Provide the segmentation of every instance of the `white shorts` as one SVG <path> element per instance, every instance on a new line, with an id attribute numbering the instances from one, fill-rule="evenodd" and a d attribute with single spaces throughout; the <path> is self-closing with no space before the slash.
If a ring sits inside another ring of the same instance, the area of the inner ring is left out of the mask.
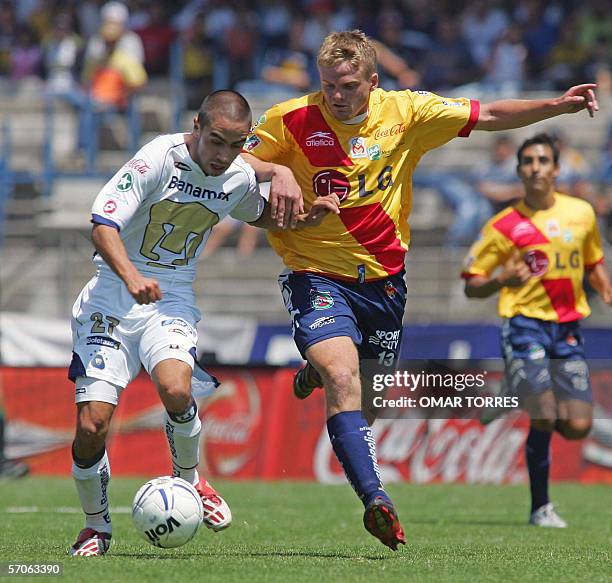
<path id="1" fill-rule="evenodd" d="M 72 314 L 73 357 L 68 376 L 73 380 L 79 377 L 101 379 L 123 388 L 138 375 L 142 364 L 149 374 L 160 361 L 171 358 L 181 360 L 193 368 L 196 357 L 197 331 L 196 325 L 200 318 L 200 312 L 195 306 L 195 297 L 190 284 L 159 281 L 163 297 L 160 301 L 147 305 L 140 305 L 134 300 L 121 280 L 105 276 L 94 276 L 82 290 L 73 307 Z"/>

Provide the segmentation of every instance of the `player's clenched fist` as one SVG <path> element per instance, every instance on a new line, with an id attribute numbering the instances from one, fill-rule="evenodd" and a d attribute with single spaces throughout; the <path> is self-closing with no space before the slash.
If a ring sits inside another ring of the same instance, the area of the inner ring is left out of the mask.
<path id="1" fill-rule="evenodd" d="M 523 286 L 532 276 L 532 274 L 528 266 L 522 259 L 519 251 L 515 250 L 511 257 L 504 265 L 503 270 L 498 279 L 502 286 L 513 287 Z"/>
<path id="2" fill-rule="evenodd" d="M 128 290 L 137 303 L 142 304 L 150 304 L 162 299 L 162 294 L 157 280 L 141 276 L 127 283 Z"/>
<path id="3" fill-rule="evenodd" d="M 304 226 L 315 226 L 319 225 L 328 213 L 339 214 L 340 212 L 339 206 L 340 202 L 339 197 L 335 194 L 331 194 L 317 197 L 314 202 L 307 215 L 304 217 L 303 222 Z"/>

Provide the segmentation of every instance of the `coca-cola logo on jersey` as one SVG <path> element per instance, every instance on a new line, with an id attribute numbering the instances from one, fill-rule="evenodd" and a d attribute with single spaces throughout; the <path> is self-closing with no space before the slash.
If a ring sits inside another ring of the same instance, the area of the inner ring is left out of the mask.
<path id="1" fill-rule="evenodd" d="M 549 263 L 547 255 L 541 250 L 537 249 L 534 249 L 529 251 L 524 255 L 523 260 L 529 268 L 532 275 L 539 276 L 543 275 L 547 272 Z"/>
<path id="2" fill-rule="evenodd" d="M 132 159 L 125 164 L 126 167 L 132 168 L 138 171 L 142 175 L 147 174 L 145 173 L 152 168 L 147 164 L 145 160 L 138 158 L 134 158 L 136 159 Z"/>
<path id="3" fill-rule="evenodd" d="M 407 129 L 407 124 L 403 122 L 394 125 L 390 127 L 385 127 L 377 129 L 374 135 L 375 139 L 378 139 L 391 136 L 398 135 L 405 132 Z"/>
<path id="4" fill-rule="evenodd" d="M 372 427 L 377 444 L 377 456 L 383 483 L 403 481 L 407 480 L 418 483 L 463 481 L 467 483 L 513 483 L 524 480 L 524 471 L 521 467 L 522 451 L 526 430 L 514 425 L 521 413 L 517 412 L 505 416 L 483 427 L 477 420 L 435 419 L 379 419 Z M 321 432 L 316 448 L 313 466 L 316 479 L 324 483 L 343 483 L 346 479 L 342 470 L 336 459 L 325 426 Z"/>

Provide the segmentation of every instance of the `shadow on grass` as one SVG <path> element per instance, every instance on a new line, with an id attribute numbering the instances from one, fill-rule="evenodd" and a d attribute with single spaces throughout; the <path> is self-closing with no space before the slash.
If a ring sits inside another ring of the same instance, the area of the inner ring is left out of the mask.
<path id="1" fill-rule="evenodd" d="M 367 555 L 361 556 L 354 554 L 347 554 L 327 552 L 311 551 L 276 551 L 272 550 L 268 551 L 246 551 L 242 550 L 230 551 L 226 550 L 219 552 L 213 549 L 199 553 L 169 555 L 152 555 L 136 553 L 131 553 L 113 552 L 111 556 L 116 557 L 137 558 L 147 560 L 174 560 L 195 559 L 207 557 L 218 557 L 222 558 L 233 557 L 249 557 L 253 558 L 270 557 L 284 558 L 289 557 L 323 558 L 349 560 L 385 561 L 393 557 Z"/>
<path id="2" fill-rule="evenodd" d="M 405 521 L 409 528 L 409 524 L 422 525 L 444 526 L 461 525 L 488 526 L 497 527 L 514 527 L 528 526 L 527 522 L 518 520 L 482 519 L 475 520 L 475 519 L 448 518 L 444 519 L 409 519 Z"/>

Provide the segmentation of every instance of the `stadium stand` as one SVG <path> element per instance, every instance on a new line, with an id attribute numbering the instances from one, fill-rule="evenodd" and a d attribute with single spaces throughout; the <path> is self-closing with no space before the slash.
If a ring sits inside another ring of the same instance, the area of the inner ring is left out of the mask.
<path id="1" fill-rule="evenodd" d="M 189 91 L 185 78 L 186 52 L 212 46 L 211 71 L 201 87 L 216 88 L 227 75 L 227 48 L 221 42 L 209 44 L 215 26 L 232 19 L 233 8 L 204 15 L 199 2 L 155 2 L 164 6 L 178 37 L 167 56 L 168 72 L 153 70 L 148 84 L 134 95 L 127 113 L 105 116 L 97 138 L 84 156 L 76 149 L 78 119 L 73 108 L 65 103 L 43 99 L 44 80 L 35 75 L 15 82 L 5 59 L 0 60 L 0 242 L 2 291 L 0 310 L 27 311 L 67 317 L 73 297 L 91 273 L 88 213 L 90 205 L 101 184 L 141 145 L 159 133 L 190 129 L 193 113 L 186 108 Z M 449 250 L 441 247 L 453 213 L 434 189 L 415 189 L 412 217 L 413 247 L 407 258 L 409 290 L 407 321 L 441 321 L 495 320 L 494 302 L 474 305 L 463 300 L 457 276 L 464 250 Z M 197 289 L 203 312 L 254 316 L 269 322 L 286 322 L 286 314 L 275 285 L 280 263 L 268 247 L 263 245 L 247 260 L 238 261 L 231 247 L 224 247 L 206 261 Z M 381 9 L 360 2 L 355 8 L 337 12 L 331 19 L 332 24 L 362 25 L 373 36 L 383 39 L 380 28 L 399 10 L 391 19 L 402 24 L 402 57 L 415 57 L 428 46 L 425 40 L 433 34 L 431 11 L 417 17 L 407 8 L 392 8 L 393 2 Z M 610 121 L 610 95 L 604 84 L 599 94 L 601 110 L 595 123 L 586 123 L 582 116 L 570 116 L 512 133 L 515 142 L 536 131 L 560 129 L 593 168 L 599 169 Z M 488 155 L 494 136 L 477 131 L 467 140 L 458 139 L 427 155 L 420 167 L 432 171 L 441 170 L 466 176 Z M 44 27 L 41 15 L 68 10 L 78 22 L 83 39 L 94 33 L 98 24 L 91 3 L 81 7 L 77 2 L 52 3 L 30 13 L 13 2 L 3 2 L 3 9 L 14 8 L 12 18 Z M 574 14 L 585 35 L 590 3 L 565 2 L 560 13 L 548 10 L 540 17 L 558 23 Z M 546 81 L 546 74 L 527 72 L 526 85 L 530 97 L 554 93 L 558 89 Z M 246 95 L 252 105 L 255 119 L 280 97 L 278 93 Z M 287 38 L 267 32 L 259 39 L 255 62 L 267 46 L 285 46 Z M 478 84 L 450 90 L 445 93 L 490 98 Z M 310 35 L 315 34 L 311 4 L 299 3 Z M 136 30 L 146 24 L 146 14 L 133 13 L 130 26 Z M 587 76 L 607 69 L 599 60 L 590 69 L 585 66 L 579 73 Z M 506 15 L 519 22 L 527 16 L 507 5 Z M 612 321 L 595 302 L 595 318 L 601 323 Z M 470 10 L 447 6 L 460 21 Z M 290 15 L 294 7 L 291 2 L 280 2 Z M 0 43 L 0 57 L 7 54 L 7 44 Z M 11 32 L 3 29 L 0 40 L 8 40 Z M 413 44 L 417 35 L 423 42 Z"/>

